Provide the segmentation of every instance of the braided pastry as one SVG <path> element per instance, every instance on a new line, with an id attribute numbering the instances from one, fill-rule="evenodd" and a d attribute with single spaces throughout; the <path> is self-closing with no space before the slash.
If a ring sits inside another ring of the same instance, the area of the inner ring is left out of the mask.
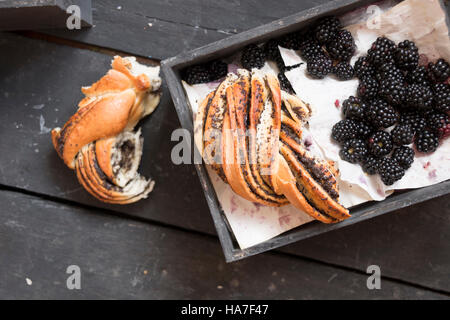
<path id="1" fill-rule="evenodd" d="M 255 69 L 251 72 L 241 69 L 235 75 L 231 74 L 212 92 L 202 102 L 194 118 L 195 143 L 205 160 L 236 193 L 247 200 L 269 206 L 282 206 L 289 203 L 316 219 L 325 223 L 335 223 L 350 217 L 348 210 L 339 203 L 339 194 L 336 177 L 338 173 L 333 163 L 326 160 L 320 155 L 310 150 L 310 142 L 305 136 L 305 124 L 311 114 L 311 109 L 297 97 L 281 90 L 277 78 L 273 75 Z"/>
<path id="2" fill-rule="evenodd" d="M 147 197 L 148 193 L 152 191 L 155 182 L 144 178 L 137 172 L 142 154 L 143 141 L 140 130 L 133 132 L 135 126 L 144 117 L 152 113 L 159 103 L 161 80 L 159 76 L 159 67 L 147 67 L 138 63 L 134 57 L 128 57 L 124 58 L 117 56 L 112 60 L 112 69 L 98 81 L 91 86 L 81 88 L 85 97 L 78 105 L 78 110 L 65 124 L 62 128 L 56 128 L 52 130 L 52 142 L 58 154 L 68 167 L 76 170 L 76 174 L 79 181 L 85 189 L 99 200 L 110 203 L 123 204 L 131 203 Z"/>

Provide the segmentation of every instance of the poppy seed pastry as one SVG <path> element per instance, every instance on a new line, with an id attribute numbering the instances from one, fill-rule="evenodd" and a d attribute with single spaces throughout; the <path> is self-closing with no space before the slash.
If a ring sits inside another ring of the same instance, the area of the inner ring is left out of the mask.
<path id="1" fill-rule="evenodd" d="M 124 132 L 114 137 L 109 138 L 96 141 L 85 146 L 81 150 L 77 155 L 75 168 L 78 180 L 84 188 L 98 199 L 104 202 L 115 204 L 126 204 L 135 202 L 146 197 L 153 189 L 154 185 L 154 181 L 145 179 L 137 171 L 141 158 L 143 141 L 140 130 L 136 132 Z"/>
<path id="2" fill-rule="evenodd" d="M 326 160 L 311 145 L 310 136 L 305 126 L 312 112 L 311 108 L 296 96 L 282 90 L 276 75 L 256 69 L 251 71 L 239 69 L 236 74 L 229 74 L 221 84 L 202 101 L 194 117 L 195 143 L 205 162 L 217 172 L 224 182 L 228 183 L 234 192 L 248 201 L 268 206 L 281 206 L 290 204 L 318 220 L 327 223 L 335 223 L 350 217 L 348 210 L 339 203 L 339 195 L 336 177 L 338 173 L 333 163 Z M 219 131 L 213 136 L 210 132 L 211 128 Z"/>
<path id="3" fill-rule="evenodd" d="M 56 128 L 51 131 L 53 145 L 58 154 L 68 167 L 76 170 L 78 179 L 85 189 L 101 201 L 120 204 L 131 203 L 146 197 L 153 188 L 154 182 L 141 177 L 137 172 L 142 153 L 143 141 L 140 130 L 133 132 L 134 128 L 141 119 L 153 112 L 159 103 L 161 94 L 160 90 L 161 80 L 159 76 L 159 67 L 148 67 L 138 63 L 134 57 L 123 57 L 115 56 L 112 62 L 112 68 L 98 81 L 91 86 L 81 88 L 85 98 L 80 101 L 77 112 L 68 120 L 62 128 Z"/>

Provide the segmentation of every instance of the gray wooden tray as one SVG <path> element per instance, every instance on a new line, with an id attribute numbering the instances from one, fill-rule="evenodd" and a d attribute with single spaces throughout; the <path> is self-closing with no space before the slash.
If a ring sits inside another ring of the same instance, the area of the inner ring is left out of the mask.
<path id="1" fill-rule="evenodd" d="M 191 109 L 181 83 L 180 71 L 188 66 L 231 55 L 251 43 L 260 43 L 307 26 L 320 17 L 332 14 L 339 15 L 351 10 L 377 2 L 373 0 L 336 0 L 328 3 L 244 32 L 162 61 L 161 66 L 179 118 L 183 128 L 187 129 L 193 138 L 193 121 Z M 232 231 L 218 200 L 214 189 L 204 164 L 195 164 L 224 253 L 227 262 L 235 261 L 317 235 L 333 230 L 339 229 L 392 211 L 450 193 L 450 180 L 432 186 L 419 189 L 397 192 L 382 202 L 370 202 L 351 208 L 351 218 L 335 225 L 328 225 L 315 221 L 296 228 L 258 245 L 243 250 L 239 248 Z"/>

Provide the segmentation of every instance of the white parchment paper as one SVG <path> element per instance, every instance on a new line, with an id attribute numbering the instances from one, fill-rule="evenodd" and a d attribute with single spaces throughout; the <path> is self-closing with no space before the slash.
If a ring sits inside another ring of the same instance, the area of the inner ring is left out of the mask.
<path id="1" fill-rule="evenodd" d="M 414 163 L 402 180 L 389 187 L 384 186 L 379 177 L 366 175 L 359 166 L 341 160 L 338 155 L 339 146 L 330 139 L 332 125 L 341 119 L 341 106 L 343 101 L 351 95 L 355 95 L 358 84 L 357 80 L 339 81 L 331 77 L 318 81 L 310 78 L 305 74 L 306 63 L 288 72 L 286 74 L 298 96 L 313 107 L 313 115 L 310 120 L 309 130 L 322 152 L 328 159 L 337 161 L 341 172 L 339 184 L 341 201 L 344 206 L 349 207 L 372 200 L 382 201 L 396 189 L 418 188 L 441 182 L 450 178 L 450 139 L 446 139 L 437 151 L 431 155 L 417 155 Z M 369 48 L 372 42 L 380 35 L 385 35 L 396 41 L 407 39 L 415 40 L 421 52 L 433 59 L 440 57 L 450 60 L 450 42 L 444 14 L 438 0 L 407 0 L 400 3 L 394 0 L 387 0 L 379 3 L 377 8 L 361 8 L 340 18 L 354 36 L 357 46 L 357 56 L 352 59 L 352 63 Z M 212 170 L 208 170 L 218 199 L 239 244 L 242 249 L 261 243 L 289 230 L 314 220 L 291 205 L 279 208 L 267 207 L 247 201 L 234 193 Z M 207 95 L 218 86 L 219 82 L 191 86 L 183 82 L 190 105 L 195 116 L 198 106 Z M 295 51 L 280 48 L 285 65 L 289 66 L 304 62 Z M 267 62 L 263 69 L 268 72 L 277 72 L 275 65 Z M 235 72 L 239 66 L 230 62 L 228 72 Z M 377 10 L 380 14 L 375 17 L 369 15 Z"/>

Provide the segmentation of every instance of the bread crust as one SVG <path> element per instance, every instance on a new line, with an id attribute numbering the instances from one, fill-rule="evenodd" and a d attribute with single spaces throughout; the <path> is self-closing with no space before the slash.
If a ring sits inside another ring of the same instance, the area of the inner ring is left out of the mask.
<path id="1" fill-rule="evenodd" d="M 279 162 L 278 171 L 274 179 L 275 183 L 275 189 L 279 192 L 283 193 L 292 205 L 298 209 L 304 212 L 315 219 L 327 224 L 335 223 L 339 221 L 334 218 L 320 212 L 310 205 L 303 194 L 299 190 L 296 185 L 296 180 L 288 164 L 284 158 L 280 154 L 279 158 Z"/>
<path id="2" fill-rule="evenodd" d="M 211 102 L 205 120 L 203 138 L 203 157 L 208 165 L 209 164 L 224 182 L 226 182 L 226 178 L 221 163 L 222 157 L 221 153 L 222 147 L 221 137 L 223 128 L 223 122 L 227 106 L 226 105 L 226 90 L 237 78 L 234 74 L 229 74 L 225 80 L 219 85 Z"/>
<path id="3" fill-rule="evenodd" d="M 199 107 L 194 117 L 194 141 L 198 151 L 200 155 L 203 155 L 204 146 L 204 127 L 209 108 L 215 95 L 216 91 L 211 91 L 207 96 L 202 102 Z"/>
<path id="4" fill-rule="evenodd" d="M 278 80 L 272 73 L 265 74 L 254 69 L 251 74 L 244 70 L 238 70 L 238 78 L 228 78 L 204 99 L 199 108 L 194 121 L 195 141 L 207 163 L 211 165 L 223 180 L 228 183 L 235 193 L 247 200 L 269 206 L 280 206 L 289 203 L 323 223 L 335 223 L 351 217 L 348 210 L 339 203 L 339 194 L 336 176 L 338 172 L 334 167 L 334 163 L 321 158 L 318 154 L 311 154 L 305 141 L 303 125 L 308 121 L 312 111 L 310 107 L 297 97 L 281 91 Z M 210 161 L 218 154 L 206 149 L 213 145 L 220 155 L 219 160 Z M 219 138 L 207 132 L 212 128 L 217 130 L 222 134 Z"/>
<path id="5" fill-rule="evenodd" d="M 136 63 L 133 57 L 124 58 L 116 56 L 112 62 L 112 68 L 99 80 L 90 86 L 81 88 L 85 97 L 79 102 L 77 112 L 68 120 L 62 128 L 52 129 L 51 136 L 54 147 L 60 157 L 69 168 L 76 170 L 77 178 L 86 190 L 99 199 L 105 202 L 125 204 L 136 201 L 147 196 L 153 187 L 154 182 L 150 181 L 143 191 L 135 194 L 133 187 L 138 189 L 144 184 L 142 179 L 139 175 L 134 185 L 120 187 L 111 162 L 114 150 L 113 149 L 117 136 L 123 132 L 131 132 L 139 121 L 154 110 L 159 103 L 161 94 L 159 90 L 160 80 L 158 73 L 160 69 L 142 66 Z M 124 185 L 129 176 L 134 176 L 134 171 L 128 171 L 126 178 L 120 185 Z M 155 79 L 151 78 L 148 74 L 155 75 Z"/>
<path id="6" fill-rule="evenodd" d="M 250 77 L 248 72 L 241 72 L 238 80 L 226 90 L 228 111 L 225 115 L 223 131 L 222 138 L 223 136 L 223 169 L 228 182 L 233 190 L 238 194 L 247 200 L 269 206 L 279 206 L 287 204 L 287 200 L 282 196 L 276 195 L 273 191 L 268 193 L 257 184 L 252 174 L 249 163 L 247 146 L 245 132 L 245 120 L 247 116 L 247 108 L 249 103 Z"/>
<path id="7" fill-rule="evenodd" d="M 116 137 L 110 137 L 112 138 L 107 138 L 96 141 L 95 146 L 95 153 L 99 167 L 107 177 L 109 180 L 115 182 L 115 177 L 113 171 L 112 163 L 111 159 L 113 155 L 113 147 L 116 142 Z"/>
<path id="8" fill-rule="evenodd" d="M 290 94 L 285 91 L 282 91 L 282 101 L 283 105 L 286 109 L 288 111 L 289 115 L 293 120 L 299 124 L 305 123 L 310 117 L 312 113 L 310 106 L 302 101 L 301 99 L 294 95 Z"/>
<path id="9" fill-rule="evenodd" d="M 301 125 L 284 115 L 282 117 L 282 129 L 280 135 L 280 140 L 292 149 L 296 153 L 296 157 L 300 159 L 308 165 L 308 169 L 313 175 L 315 180 L 325 188 L 328 193 L 334 200 L 339 201 L 339 193 L 335 167 L 330 165 L 330 162 L 323 159 L 314 158 L 314 157 L 310 155 L 303 141 L 303 131 Z M 286 128 L 289 128 L 289 132 L 286 132 Z"/>
<path id="10" fill-rule="evenodd" d="M 260 72 L 252 74 L 251 85 L 251 98 L 249 114 L 249 156 L 251 172 L 256 182 L 265 192 L 269 193 L 273 192 L 273 189 L 264 177 L 273 172 L 274 161 L 272 148 L 276 138 L 272 136 L 277 134 L 276 129 L 276 121 L 274 118 L 275 111 L 270 97 L 270 88 L 267 87 L 264 78 Z M 265 117 L 270 117 L 270 119 L 263 119 L 267 122 L 265 126 L 260 126 L 262 115 L 265 110 Z M 271 131 L 269 123 L 271 123 L 275 130 Z M 262 141 L 258 141 L 258 136 L 263 137 Z"/>
<path id="11" fill-rule="evenodd" d="M 112 68 L 120 72 L 129 78 L 133 84 L 133 87 L 138 91 L 155 91 L 155 88 L 152 87 L 151 81 L 146 74 L 141 74 L 135 77 L 131 71 L 132 67 L 130 60 L 125 59 L 119 56 L 115 56 L 112 64 Z"/>
<path id="12" fill-rule="evenodd" d="M 108 71 L 106 75 L 92 85 L 88 87 L 82 87 L 81 92 L 87 97 L 98 97 L 102 95 L 120 92 L 133 87 L 132 81 L 123 73 L 113 69 Z"/>
<path id="13" fill-rule="evenodd" d="M 147 197 L 148 194 L 152 191 L 154 184 L 151 180 L 147 181 L 145 187 L 140 189 L 139 192 L 132 192 L 124 187 L 120 187 L 111 182 L 105 173 L 100 168 L 97 157 L 95 143 L 91 143 L 91 144 L 84 146 L 77 156 L 76 169 L 77 178 L 84 188 L 95 197 L 103 202 L 115 204 L 128 204 L 133 203 Z"/>
<path id="14" fill-rule="evenodd" d="M 52 132 L 52 138 L 56 149 L 58 150 L 61 157 L 67 166 L 72 169 L 74 168 L 74 159 L 76 155 L 84 145 L 96 140 L 116 135 L 123 131 L 127 124 L 129 115 L 135 99 L 135 94 L 133 90 L 129 89 L 114 95 L 109 95 L 99 100 L 95 101 L 79 110 L 76 114 L 72 116 L 62 129 L 61 131 L 54 129 Z"/>
<path id="15" fill-rule="evenodd" d="M 294 152 L 285 144 L 281 144 L 280 151 L 284 157 L 295 177 L 297 187 L 304 197 L 317 211 L 325 214 L 339 221 L 341 221 L 350 217 L 347 209 L 346 209 L 336 201 L 330 197 L 328 193 L 314 180 L 310 174 L 301 163 L 301 162 L 297 160 Z"/>

